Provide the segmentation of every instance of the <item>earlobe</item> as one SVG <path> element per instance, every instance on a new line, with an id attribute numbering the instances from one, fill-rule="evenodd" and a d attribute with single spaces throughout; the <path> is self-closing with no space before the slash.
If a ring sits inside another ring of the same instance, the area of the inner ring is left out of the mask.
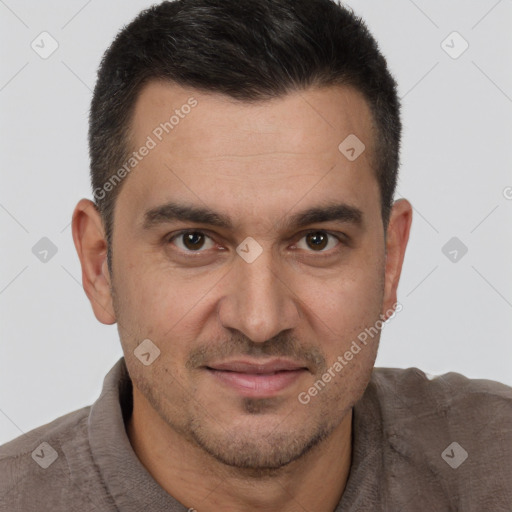
<path id="1" fill-rule="evenodd" d="M 80 199 L 73 213 L 72 226 L 73 240 L 80 260 L 82 271 L 82 282 L 84 290 L 90 302 L 96 317 L 100 322 L 109 325 L 116 322 L 113 306 L 110 276 L 107 264 L 107 243 L 100 214 L 95 204 L 87 199 Z"/>
<path id="2" fill-rule="evenodd" d="M 389 317 L 394 306 L 397 302 L 397 290 L 410 232 L 412 221 L 412 205 L 405 199 L 400 199 L 394 202 L 390 217 L 387 231 L 386 248 L 385 285 L 383 305 L 383 309 L 382 313 L 385 317 Z"/>

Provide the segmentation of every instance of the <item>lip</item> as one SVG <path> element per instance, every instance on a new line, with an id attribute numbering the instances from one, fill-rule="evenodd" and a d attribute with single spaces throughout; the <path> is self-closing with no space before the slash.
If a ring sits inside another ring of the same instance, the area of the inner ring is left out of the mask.
<path id="1" fill-rule="evenodd" d="M 267 374 L 282 371 L 289 371 L 307 368 L 303 364 L 286 359 L 279 358 L 265 361 L 265 362 L 253 360 L 236 360 L 226 361 L 210 364 L 207 367 L 216 370 L 221 370 L 241 373 L 262 374 Z"/>
<path id="2" fill-rule="evenodd" d="M 242 360 L 225 361 L 209 365 L 205 368 L 211 375 L 225 385 L 236 391 L 240 394 L 247 397 L 270 397 L 275 395 L 289 387 L 304 375 L 309 370 L 300 363 L 284 359 L 273 359 L 266 362 Z"/>

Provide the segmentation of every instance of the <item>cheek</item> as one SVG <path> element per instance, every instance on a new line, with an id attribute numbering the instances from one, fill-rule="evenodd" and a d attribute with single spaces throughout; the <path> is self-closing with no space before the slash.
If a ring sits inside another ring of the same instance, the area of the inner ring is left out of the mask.
<path id="1" fill-rule="evenodd" d="M 119 251 L 114 253 L 114 277 L 113 281 L 115 292 L 114 304 L 119 328 L 124 334 L 124 341 L 135 345 L 143 339 L 148 338 L 152 340 L 159 337 L 165 326 L 159 326 L 166 316 L 168 322 L 172 322 L 173 309 L 168 306 L 174 301 L 171 292 L 174 288 L 169 286 L 165 274 L 159 274 L 158 278 L 145 262 L 143 257 L 139 258 L 134 255 L 120 255 Z"/>
<path id="2" fill-rule="evenodd" d="M 340 271 L 339 275 L 321 283 L 313 283 L 311 279 L 302 284 L 302 295 L 298 293 L 304 305 L 309 311 L 308 321 L 311 327 L 313 336 L 321 343 L 328 361 L 332 361 L 349 350 L 353 341 L 358 340 L 358 336 L 378 320 L 382 305 L 383 295 L 383 272 L 382 265 L 377 260 L 358 267 L 353 266 L 345 271 Z M 368 342 L 367 348 L 357 356 L 359 363 L 373 358 L 373 353 Z"/>
<path id="3" fill-rule="evenodd" d="M 320 279 L 311 278 L 303 282 L 301 286 L 304 303 L 308 304 L 322 319 L 327 318 L 331 322 L 339 324 L 353 323 L 358 318 L 362 319 L 379 313 L 383 295 L 384 271 L 381 264 L 375 261 L 370 264 L 352 265 L 346 268 L 341 268 L 340 271 L 326 279 Z"/>
<path id="4" fill-rule="evenodd" d="M 129 258 L 120 258 L 119 265 L 115 270 L 119 269 L 115 274 L 114 284 L 117 298 L 115 303 L 119 329 L 122 333 L 125 346 L 134 347 L 148 337 L 160 350 L 164 358 L 172 352 L 173 358 L 180 359 L 180 351 L 186 356 L 186 350 L 197 336 L 209 312 L 206 307 L 209 298 L 214 291 L 213 287 L 220 277 L 214 279 L 212 273 L 201 276 L 193 276 L 189 273 L 184 274 L 178 270 L 157 264 L 151 264 L 149 257 L 141 257 L 136 260 L 133 256 Z M 174 343 L 178 338 L 181 343 Z"/>

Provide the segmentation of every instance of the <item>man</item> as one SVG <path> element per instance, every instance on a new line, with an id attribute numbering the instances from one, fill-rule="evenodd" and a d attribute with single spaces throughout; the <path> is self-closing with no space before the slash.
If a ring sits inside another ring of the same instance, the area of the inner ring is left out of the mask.
<path id="1" fill-rule="evenodd" d="M 73 215 L 73 237 L 81 263 L 84 288 L 99 322 L 117 323 L 124 355 L 107 375 L 101 397 L 92 405 L 58 419 L 4 445 L 0 450 L 1 511 L 293 511 L 343 512 L 361 510 L 510 510 L 512 505 L 512 389 L 496 382 L 471 380 L 453 372 L 430 381 L 421 370 L 373 369 L 383 323 L 402 309 L 396 294 L 412 218 L 410 202 L 393 199 L 399 161 L 400 121 L 396 85 L 377 46 L 361 20 L 331 0 L 186 0 L 163 3 L 143 12 L 120 33 L 102 60 L 90 112 L 91 175 L 95 201 L 80 200 Z"/>

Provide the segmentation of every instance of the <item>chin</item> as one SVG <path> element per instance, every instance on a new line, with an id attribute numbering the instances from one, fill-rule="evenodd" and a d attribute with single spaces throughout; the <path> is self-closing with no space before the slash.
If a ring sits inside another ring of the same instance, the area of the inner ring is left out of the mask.
<path id="1" fill-rule="evenodd" d="M 232 429 L 222 428 L 215 431 L 208 430 L 195 421 L 189 432 L 195 444 L 209 455 L 224 465 L 241 470 L 246 470 L 260 475 L 267 472 L 274 472 L 301 458 L 313 449 L 333 431 L 335 427 L 324 424 L 308 429 L 296 429 L 286 432 L 278 431 L 279 421 L 276 426 L 269 425 L 265 426 L 241 427 Z"/>

